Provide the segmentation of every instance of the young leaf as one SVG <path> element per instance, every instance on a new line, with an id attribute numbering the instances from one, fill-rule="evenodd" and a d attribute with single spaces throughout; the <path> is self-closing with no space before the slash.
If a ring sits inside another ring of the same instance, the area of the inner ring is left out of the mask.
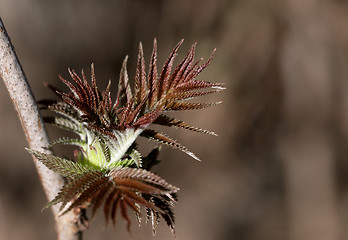
<path id="1" fill-rule="evenodd" d="M 35 156 L 36 159 L 43 163 L 46 167 L 64 177 L 73 178 L 75 178 L 87 173 L 91 171 L 90 169 L 78 163 L 73 162 L 70 160 L 58 157 L 50 154 L 46 154 L 30 149 L 26 148 L 27 151 Z"/>
<path id="2" fill-rule="evenodd" d="M 162 113 L 154 122 L 154 124 L 162 125 L 164 126 L 180 128 L 188 130 L 195 132 L 199 132 L 204 133 L 211 135 L 217 136 L 217 134 L 213 132 L 199 128 L 196 127 L 186 123 L 180 120 L 176 119 L 172 117 L 167 116 L 163 114 Z"/>
<path id="3" fill-rule="evenodd" d="M 190 151 L 184 146 L 179 143 L 175 140 L 161 133 L 150 129 L 145 129 L 141 134 L 141 136 L 145 137 L 152 140 L 174 148 L 182 151 L 190 156 L 196 160 L 200 161 L 200 160 L 195 154 Z"/>

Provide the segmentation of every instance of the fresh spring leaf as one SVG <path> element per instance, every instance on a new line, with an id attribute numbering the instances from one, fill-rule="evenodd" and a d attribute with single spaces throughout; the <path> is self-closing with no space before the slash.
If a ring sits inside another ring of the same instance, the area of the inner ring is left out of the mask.
<path id="1" fill-rule="evenodd" d="M 43 163 L 46 167 L 64 177 L 71 178 L 75 178 L 87 173 L 91 171 L 89 168 L 78 163 L 73 162 L 73 161 L 55 156 L 50 154 L 46 154 L 30 149 L 26 148 L 27 151 L 35 156 L 36 159 Z"/>
<path id="2" fill-rule="evenodd" d="M 195 159 L 199 160 L 197 156 L 180 143 L 164 134 L 148 128 L 152 124 L 185 129 L 190 131 L 216 135 L 215 133 L 191 125 L 182 121 L 166 115 L 168 111 L 196 110 L 220 104 L 222 102 L 200 103 L 188 101 L 203 96 L 219 92 L 225 89 L 223 84 L 195 79 L 211 63 L 215 50 L 206 62 L 201 63 L 202 59 L 195 62 L 195 55 L 196 43 L 192 45 L 186 56 L 174 67 L 174 62 L 183 39 L 176 45 L 160 70 L 157 66 L 157 42 L 155 38 L 148 71 L 146 67 L 142 45 L 140 42 L 133 90 L 131 86 L 127 70 L 127 63 L 128 55 L 124 60 L 120 74 L 116 97 L 111 96 L 111 81 L 102 93 L 97 86 L 94 65 L 91 65 L 91 83 L 89 83 L 83 70 L 79 76 L 74 70 L 68 69 L 71 80 L 67 80 L 59 75 L 60 80 L 69 88 L 70 92 L 65 93 L 52 86 L 48 85 L 59 97 L 58 101 L 52 100 L 40 101 L 41 109 L 49 110 L 57 116 L 45 117 L 45 121 L 58 127 L 72 132 L 78 135 L 79 139 L 61 138 L 52 142 L 51 146 L 58 144 L 70 144 L 78 147 L 74 152 L 76 162 L 66 159 L 28 149 L 36 158 L 50 169 L 67 178 L 67 181 L 55 198 L 45 206 L 47 207 L 60 203 L 63 215 L 74 208 L 92 207 L 92 217 L 103 204 L 106 225 L 110 218 L 115 226 L 117 209 L 120 209 L 121 217 L 127 221 L 127 228 L 130 229 L 130 219 L 126 210 L 130 208 L 140 222 L 141 206 L 146 209 L 147 219 L 152 221 L 153 233 L 161 216 L 175 235 L 173 203 L 177 201 L 176 193 L 179 189 L 171 185 L 154 173 L 149 172 L 150 168 L 159 162 L 157 158 L 159 148 L 157 147 L 149 153 L 147 157 L 142 157 L 136 146 L 137 137 L 141 136 L 182 151 Z"/>

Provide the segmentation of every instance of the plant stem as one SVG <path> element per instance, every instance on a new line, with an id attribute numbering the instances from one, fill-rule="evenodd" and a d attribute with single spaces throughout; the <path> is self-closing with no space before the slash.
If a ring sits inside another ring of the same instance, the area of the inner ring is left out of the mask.
<path id="1" fill-rule="evenodd" d="M 3 80 L 5 84 L 18 115 L 30 148 L 36 150 L 43 152 L 50 153 L 50 151 L 46 149 L 49 144 L 49 140 L 33 94 L 28 83 L 25 75 L 12 45 L 1 18 L 0 19 L 0 76 Z M 77 223 L 79 222 L 80 218 L 79 211 L 71 211 L 63 216 L 59 217 L 59 208 L 57 206 L 51 208 L 55 218 L 57 235 L 57 240 L 73 240 L 82 239 L 82 233 Z M 34 163 L 36 167 L 38 174 L 46 195 L 49 200 L 54 198 L 65 181 L 58 175 L 51 171 L 34 158 Z"/>

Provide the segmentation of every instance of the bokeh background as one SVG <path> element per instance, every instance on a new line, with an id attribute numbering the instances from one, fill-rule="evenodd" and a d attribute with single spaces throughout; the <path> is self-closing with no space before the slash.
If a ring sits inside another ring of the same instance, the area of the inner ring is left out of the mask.
<path id="1" fill-rule="evenodd" d="M 348 2 L 341 0 L 214 0 L 87 0 L 83 1 L 21 0 L 0 0 L 0 15 L 7 29 L 37 100 L 54 96 L 42 83 L 47 82 L 65 89 L 58 79 L 58 74 L 68 78 L 67 67 L 89 71 L 90 63 L 95 62 L 97 81 L 102 88 L 110 78 L 116 83 L 123 58 L 129 53 L 129 74 L 134 76 L 138 43 L 143 42 L 146 60 L 150 57 L 153 38 L 157 37 L 159 50 L 159 65 L 163 63 L 174 45 L 181 39 L 185 39 L 178 58 L 183 57 L 193 42 L 198 41 L 197 56 L 207 58 L 216 46 L 217 52 L 211 65 L 200 75 L 200 79 L 226 83 L 227 90 L 205 99 L 215 101 L 224 100 L 222 105 L 201 111 L 178 113 L 177 117 L 199 126 L 219 133 L 219 137 L 206 136 L 178 130 L 168 132 L 198 155 L 203 161 L 199 163 L 180 152 L 164 147 L 160 155 L 162 163 L 154 170 L 171 183 L 181 188 L 179 202 L 175 207 L 177 238 L 183 240 L 288 240 L 342 240 L 348 238 L 348 69 Z M 39 212 L 46 200 L 30 156 L 23 148 L 28 145 L 3 82 L 0 82 L 0 239 L 55 239 L 54 223 L 50 211 Z M 116 232 L 110 227 L 104 230 L 101 213 L 84 235 L 84 239 L 173 239 L 164 223 L 160 224 L 157 235 L 152 237 L 150 225 L 139 228 L 134 220 L 131 235 L 126 232 L 124 222 L 119 219 Z M 48 127 L 52 139 L 62 133 Z M 145 142 L 144 152 L 155 145 Z"/>

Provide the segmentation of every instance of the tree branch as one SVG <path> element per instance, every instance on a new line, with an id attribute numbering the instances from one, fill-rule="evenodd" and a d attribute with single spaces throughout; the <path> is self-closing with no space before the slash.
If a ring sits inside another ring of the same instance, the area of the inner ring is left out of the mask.
<path id="1" fill-rule="evenodd" d="M 31 90 L 21 66 L 2 21 L 0 17 L 0 76 L 4 82 L 15 107 L 25 134 L 28 143 L 30 148 L 42 152 L 50 153 L 50 151 L 45 149 L 49 145 L 49 140 L 33 94 Z M 59 206 L 55 206 L 51 208 L 55 218 L 57 235 L 58 240 L 73 240 L 82 239 L 82 233 L 77 224 L 80 219 L 80 213 L 72 211 L 60 217 L 59 216 Z M 60 176 L 51 171 L 34 158 L 34 163 L 37 169 L 38 174 L 47 197 L 50 200 L 54 198 L 58 192 L 64 181 Z"/>

